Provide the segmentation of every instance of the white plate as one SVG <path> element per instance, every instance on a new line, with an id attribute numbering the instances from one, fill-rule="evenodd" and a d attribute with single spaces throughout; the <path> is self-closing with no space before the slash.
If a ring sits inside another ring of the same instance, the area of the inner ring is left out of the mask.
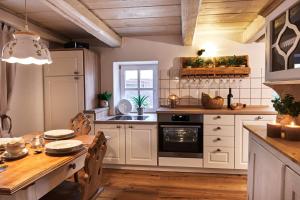
<path id="1" fill-rule="evenodd" d="M 51 142 L 45 145 L 45 148 L 46 152 L 51 153 L 56 153 L 65 152 L 65 153 L 74 151 L 75 150 L 81 149 L 83 145 L 81 141 L 79 140 L 60 140 L 62 141 L 57 141 Z"/>
<path id="2" fill-rule="evenodd" d="M 118 109 L 121 114 L 127 114 L 131 112 L 132 110 L 132 104 L 127 99 L 124 99 L 120 100 L 120 101 L 118 105 Z"/>
<path id="3" fill-rule="evenodd" d="M 44 132 L 44 136 L 54 138 L 66 137 L 66 136 L 74 134 L 74 131 L 73 130 L 65 129 L 59 129 L 57 130 L 52 130 Z"/>
<path id="4" fill-rule="evenodd" d="M 28 153 L 28 149 L 24 148 L 19 154 L 15 155 L 11 154 L 6 151 L 4 152 L 2 156 L 3 156 L 4 159 L 9 160 L 13 160 L 25 157 Z"/>
<path id="5" fill-rule="evenodd" d="M 49 140 L 63 140 L 70 139 L 76 136 L 75 134 L 71 134 L 63 137 L 53 137 L 44 135 L 44 139 Z"/>

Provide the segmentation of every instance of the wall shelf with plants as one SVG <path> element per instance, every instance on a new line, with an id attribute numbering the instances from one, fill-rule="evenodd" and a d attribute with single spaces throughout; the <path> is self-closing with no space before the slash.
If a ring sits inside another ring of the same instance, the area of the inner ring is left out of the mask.
<path id="1" fill-rule="evenodd" d="M 251 70 L 248 63 L 248 55 L 243 55 L 241 56 L 226 56 L 210 58 L 198 57 L 182 57 L 181 59 L 182 67 L 180 71 L 181 77 L 190 76 L 198 76 L 213 77 L 211 78 L 218 77 L 226 77 L 230 76 L 239 77 L 246 77 L 250 75 Z"/>

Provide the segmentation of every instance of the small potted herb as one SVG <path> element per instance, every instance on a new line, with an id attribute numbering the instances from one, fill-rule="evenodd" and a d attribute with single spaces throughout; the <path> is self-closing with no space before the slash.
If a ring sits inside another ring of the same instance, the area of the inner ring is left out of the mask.
<path id="1" fill-rule="evenodd" d="M 138 113 L 138 115 L 143 115 L 144 111 L 144 108 L 148 106 L 148 96 L 140 95 L 136 96 L 138 97 L 132 97 L 132 102 L 133 100 L 134 106 L 135 106 Z"/>
<path id="2" fill-rule="evenodd" d="M 192 67 L 196 68 L 199 68 L 204 66 L 204 60 L 202 58 L 198 57 L 199 58 L 196 58 L 194 62 L 194 66 Z"/>
<path id="3" fill-rule="evenodd" d="M 112 93 L 110 92 L 105 91 L 104 93 L 100 93 L 97 95 L 99 100 L 99 103 L 101 108 L 108 107 L 109 103 L 108 102 L 111 98 L 112 97 Z"/>
<path id="4" fill-rule="evenodd" d="M 204 63 L 206 67 L 213 67 L 213 65 L 214 63 L 212 59 L 209 58 L 205 60 Z"/>
<path id="5" fill-rule="evenodd" d="M 194 61 L 191 59 L 187 59 L 184 63 L 184 68 L 192 68 L 194 65 Z"/>
<path id="6" fill-rule="evenodd" d="M 290 124 L 293 121 L 299 116 L 300 112 L 300 103 L 299 101 L 295 101 L 295 98 L 292 96 L 288 94 L 282 99 L 279 97 L 278 97 L 273 100 L 272 99 L 273 106 L 278 113 L 276 121 L 284 125 Z"/>
<path id="7" fill-rule="evenodd" d="M 225 67 L 227 65 L 227 61 L 224 57 L 220 57 L 216 59 L 216 66 L 219 67 Z"/>

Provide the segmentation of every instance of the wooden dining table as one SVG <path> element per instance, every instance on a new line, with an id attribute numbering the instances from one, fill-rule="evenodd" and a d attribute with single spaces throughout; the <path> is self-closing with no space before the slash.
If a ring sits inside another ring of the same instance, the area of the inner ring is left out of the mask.
<path id="1" fill-rule="evenodd" d="M 93 135 L 79 135 L 72 139 L 81 140 L 86 147 L 82 150 L 72 155 L 60 156 L 50 156 L 43 152 L 39 154 L 35 154 L 34 149 L 30 148 L 29 144 L 26 145 L 30 153 L 25 157 L 21 159 L 13 161 L 5 162 L 7 166 L 6 170 L 0 173 L 0 200 L 35 200 L 39 199 L 62 182 L 84 167 L 84 163 L 87 152 L 87 147 L 92 144 L 94 137 Z M 40 133 L 36 132 L 24 136 L 25 141 Z"/>

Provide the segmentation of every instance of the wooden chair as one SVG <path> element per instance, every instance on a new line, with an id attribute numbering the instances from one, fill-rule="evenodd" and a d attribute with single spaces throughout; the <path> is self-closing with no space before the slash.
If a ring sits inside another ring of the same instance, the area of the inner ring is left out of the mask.
<path id="1" fill-rule="evenodd" d="M 80 135 L 85 135 L 89 133 L 91 129 L 91 124 L 88 118 L 82 113 L 78 113 L 75 117 L 71 119 L 70 124 L 70 129 L 74 130 L 75 134 Z"/>
<path id="2" fill-rule="evenodd" d="M 52 200 L 56 199 L 71 200 L 92 200 L 96 198 L 103 190 L 101 186 L 102 174 L 102 167 L 103 159 L 105 155 L 107 148 L 106 142 L 107 142 L 103 132 L 98 132 L 96 135 L 94 140 L 91 146 L 89 147 L 87 155 L 85 160 L 85 164 L 82 177 L 81 175 L 78 182 L 65 181 L 43 197 L 40 199 L 45 200 Z"/>

